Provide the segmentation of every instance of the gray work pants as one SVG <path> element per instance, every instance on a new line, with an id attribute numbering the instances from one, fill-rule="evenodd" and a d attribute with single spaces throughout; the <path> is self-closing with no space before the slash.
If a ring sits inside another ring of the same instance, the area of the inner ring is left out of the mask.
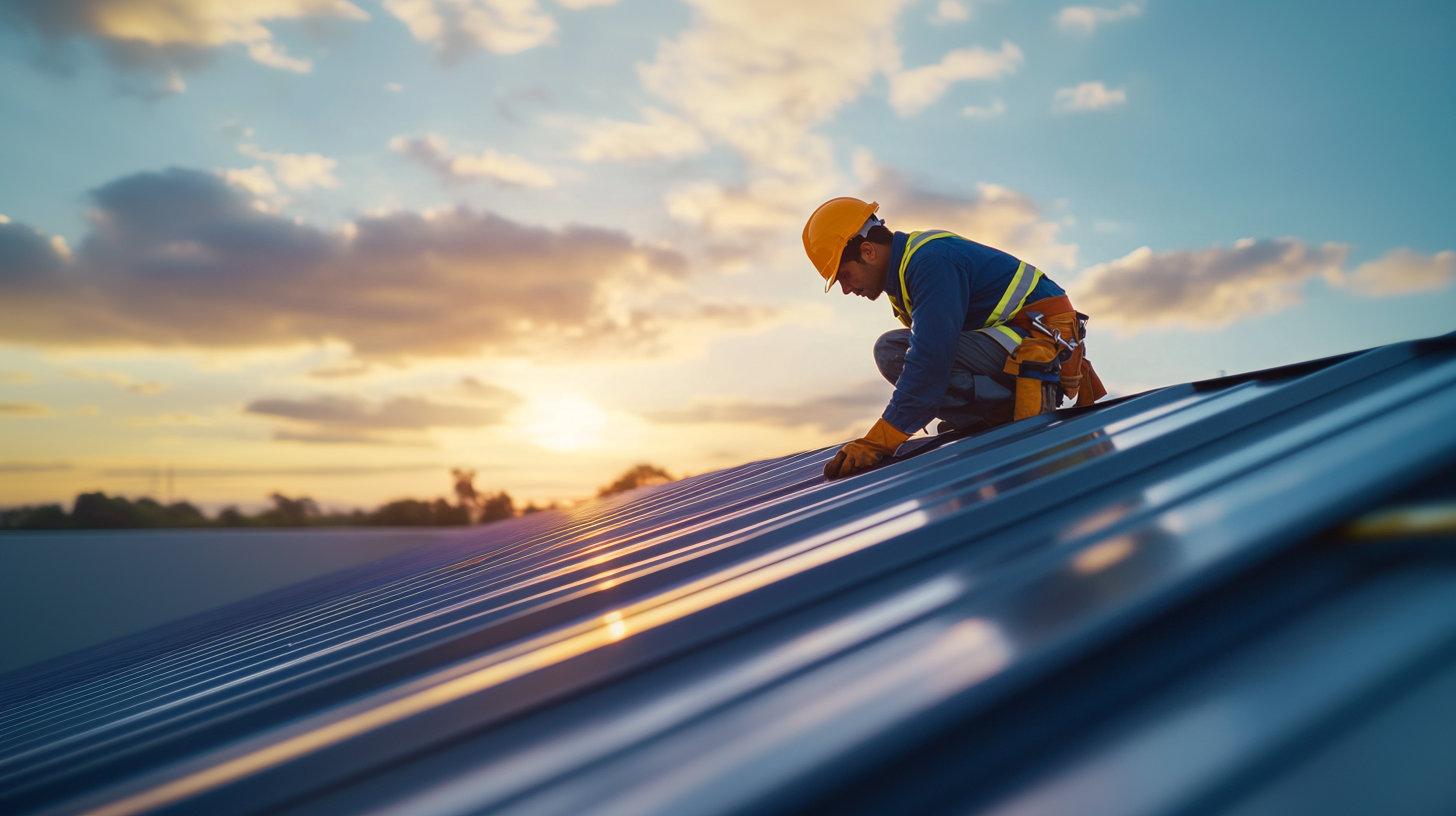
<path id="1" fill-rule="evenodd" d="M 1009 354 L 1001 345 L 981 332 L 967 331 L 961 333 L 945 396 L 937 409 L 936 416 L 957 428 L 965 428 L 971 426 L 997 404 L 1014 398 L 1015 378 L 1003 371 Z M 910 346 L 911 331 L 903 328 L 887 332 L 878 339 L 874 348 L 875 361 L 882 375 L 893 384 L 897 382 L 904 368 L 906 355 Z"/>

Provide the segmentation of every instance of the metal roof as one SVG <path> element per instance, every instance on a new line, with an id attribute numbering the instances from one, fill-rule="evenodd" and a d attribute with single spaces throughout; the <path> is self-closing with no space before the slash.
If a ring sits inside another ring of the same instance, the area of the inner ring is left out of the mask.
<path id="1" fill-rule="evenodd" d="M 0 677 L 0 811 L 7 813 L 610 814 L 930 813 L 1445 812 L 1456 806 L 1456 785 L 1445 771 L 1456 745 L 1456 566 L 1450 537 L 1411 539 L 1400 519 L 1355 539 L 1335 526 L 1374 508 L 1456 496 L 1456 334 L 1279 369 L 1161 389 L 1092 408 L 1069 409 L 972 436 L 912 442 L 888 467 L 832 484 L 819 475 L 831 447 L 491 525 Z"/>

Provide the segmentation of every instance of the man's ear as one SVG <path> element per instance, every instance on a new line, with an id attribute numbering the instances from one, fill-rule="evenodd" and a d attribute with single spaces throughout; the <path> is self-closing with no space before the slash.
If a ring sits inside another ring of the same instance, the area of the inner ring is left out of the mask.
<path id="1" fill-rule="evenodd" d="M 861 258 L 862 262 L 869 265 L 874 265 L 880 252 L 879 245 L 871 241 L 865 241 L 860 244 Z"/>

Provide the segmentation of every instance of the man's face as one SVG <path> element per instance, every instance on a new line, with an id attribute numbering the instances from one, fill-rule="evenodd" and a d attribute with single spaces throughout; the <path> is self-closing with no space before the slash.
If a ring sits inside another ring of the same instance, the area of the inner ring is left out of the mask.
<path id="1" fill-rule="evenodd" d="M 861 245 L 861 256 L 859 260 L 841 263 L 837 278 L 844 295 L 856 294 L 874 302 L 883 291 L 889 262 L 890 247 L 864 241 Z"/>

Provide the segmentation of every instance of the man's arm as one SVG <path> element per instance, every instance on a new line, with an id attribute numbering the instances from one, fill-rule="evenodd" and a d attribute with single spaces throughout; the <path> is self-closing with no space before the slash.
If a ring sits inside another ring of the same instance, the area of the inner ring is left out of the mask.
<path id="1" fill-rule="evenodd" d="M 924 256 L 931 247 L 926 247 L 915 257 L 913 267 L 907 274 L 907 285 L 910 290 L 913 313 L 912 335 L 904 367 L 883 418 L 896 429 L 912 435 L 931 421 L 945 395 L 968 308 L 970 293 L 968 280 L 950 261 L 936 255 Z"/>
<path id="2" fill-rule="evenodd" d="M 906 274 L 913 311 L 911 345 L 892 400 L 882 416 L 864 437 L 848 443 L 826 464 L 824 472 L 827 479 L 841 478 L 873 468 L 890 456 L 912 434 L 929 423 L 945 394 L 969 300 L 969 282 L 951 262 L 923 250 L 925 255 L 916 254 L 914 268 Z"/>

